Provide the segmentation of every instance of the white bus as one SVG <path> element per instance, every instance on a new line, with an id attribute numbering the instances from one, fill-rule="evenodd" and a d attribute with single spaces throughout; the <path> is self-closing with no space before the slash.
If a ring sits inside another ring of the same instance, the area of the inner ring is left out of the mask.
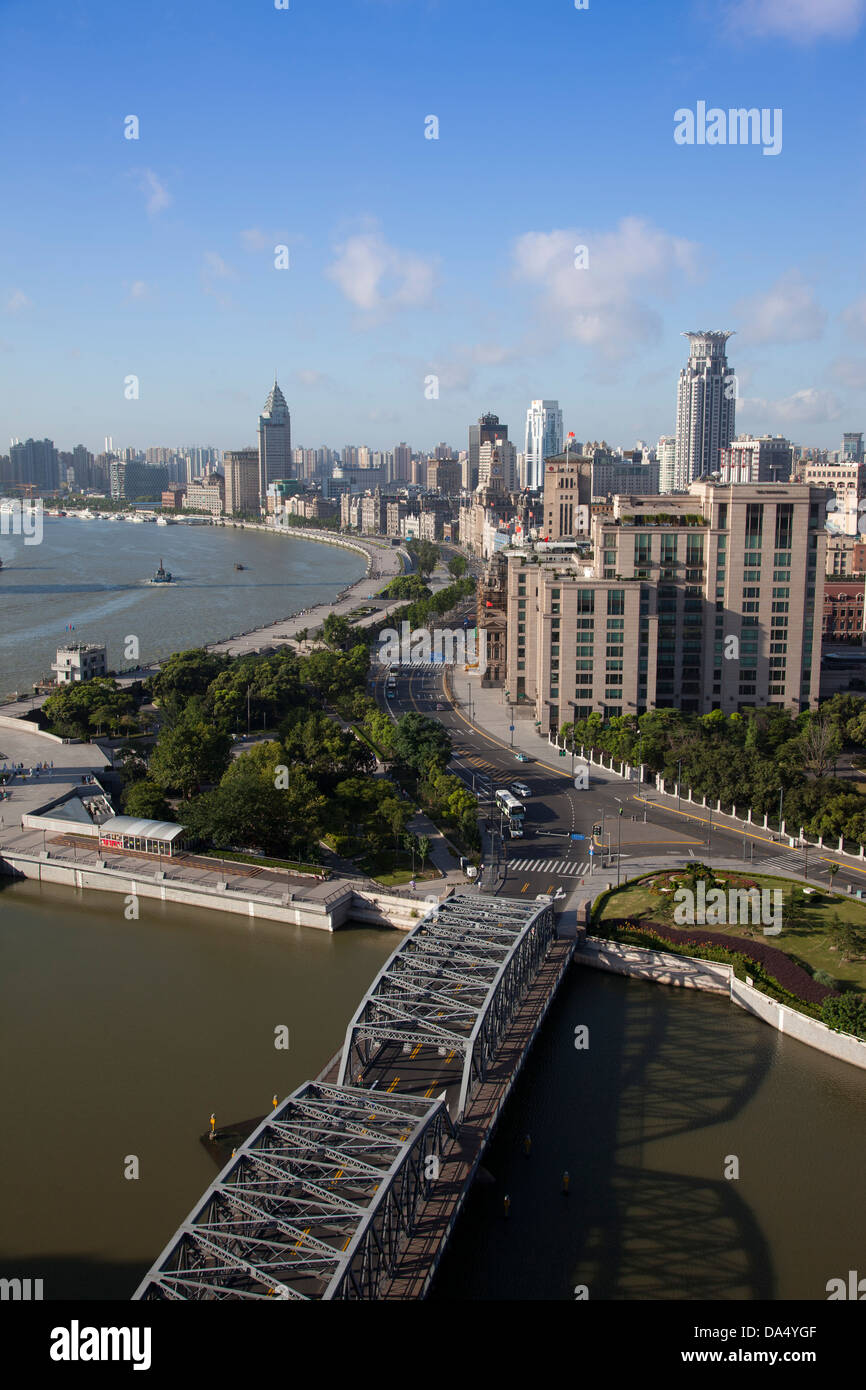
<path id="1" fill-rule="evenodd" d="M 521 801 L 507 789 L 496 789 L 495 794 L 495 804 L 502 814 L 504 827 L 511 838 L 522 838 L 524 834 L 525 807 Z"/>

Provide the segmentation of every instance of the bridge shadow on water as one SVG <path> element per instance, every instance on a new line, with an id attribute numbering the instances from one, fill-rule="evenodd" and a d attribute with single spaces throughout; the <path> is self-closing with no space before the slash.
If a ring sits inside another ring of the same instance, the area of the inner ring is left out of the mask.
<path id="1" fill-rule="evenodd" d="M 741 1113 L 760 1089 L 778 1042 L 775 1032 L 719 997 L 628 980 L 575 966 L 563 986 L 511 1098 L 443 1262 L 431 1295 L 435 1299 L 574 1299 L 583 1285 L 590 1299 L 765 1300 L 775 1297 L 776 1281 L 769 1247 L 737 1181 L 724 1178 L 726 1157 L 742 1143 L 770 1142 Z M 588 1048 L 574 1047 L 578 1024 L 589 1027 Z M 570 1174 L 568 1195 L 563 1192 L 563 1172 Z"/>

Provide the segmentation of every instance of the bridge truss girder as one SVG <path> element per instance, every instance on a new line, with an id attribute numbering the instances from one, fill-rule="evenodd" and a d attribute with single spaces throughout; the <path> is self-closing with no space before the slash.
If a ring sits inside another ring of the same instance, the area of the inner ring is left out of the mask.
<path id="1" fill-rule="evenodd" d="M 161 1255 L 134 1295 L 137 1300 L 373 1299 L 382 1281 L 392 1274 L 403 1246 L 413 1231 L 419 1207 L 430 1196 L 443 1147 L 455 1132 L 443 1102 L 307 1082 L 285 1100 L 245 1142 Z"/>
<path id="2" fill-rule="evenodd" d="M 527 993 L 556 932 L 550 902 L 534 903 L 460 895 L 446 900 L 422 919 L 383 966 L 348 1027 L 342 1055 L 340 1083 L 360 1082 L 382 1046 L 389 1042 L 446 1047 L 464 1058 L 456 1119 L 461 1120 L 471 1095 L 483 1081 L 515 1013 Z"/>

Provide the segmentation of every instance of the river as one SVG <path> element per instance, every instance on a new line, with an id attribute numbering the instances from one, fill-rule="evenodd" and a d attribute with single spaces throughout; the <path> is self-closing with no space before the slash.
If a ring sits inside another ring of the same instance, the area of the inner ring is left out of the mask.
<path id="1" fill-rule="evenodd" d="M 795 1043 L 721 999 L 573 968 L 515 1090 L 433 1290 L 437 1299 L 568 1299 L 584 1284 L 591 1299 L 824 1299 L 827 1279 L 862 1267 L 866 1216 L 860 1195 L 866 1116 L 862 1073 Z M 0 1170 L 7 1194 L 0 1238 L 0 1276 L 43 1278 L 46 1298 L 126 1298 L 217 1172 L 199 1141 L 213 1110 L 220 1126 L 254 1117 L 321 1069 L 340 1044 L 353 1009 L 399 938 L 389 930 L 357 929 L 329 934 L 140 900 L 141 920 L 125 921 L 121 896 L 66 894 L 54 887 L 0 881 L 0 1025 L 4 1063 Z M 283 1024 L 291 1031 L 289 1051 L 274 1049 L 274 1030 Z M 589 1049 L 574 1048 L 576 1025 L 589 1025 Z M 139 1160 L 139 1178 L 123 1177 L 132 1156 Z M 725 1178 L 732 1156 L 739 1161 L 739 1178 Z M 568 1197 L 560 1189 L 565 1169 L 571 1178 Z"/>
<path id="2" fill-rule="evenodd" d="M 109 670 L 132 663 L 124 660 L 124 643 L 131 634 L 138 638 L 142 662 L 166 657 L 172 652 L 213 642 L 278 620 L 329 599 L 365 573 L 362 556 L 344 548 L 251 529 L 179 524 L 164 527 L 153 524 L 44 517 L 43 543 L 28 546 L 21 536 L 0 536 L 0 699 L 49 673 L 58 646 L 69 640 L 107 643 Z M 176 582 L 155 587 L 147 582 L 162 559 Z"/>

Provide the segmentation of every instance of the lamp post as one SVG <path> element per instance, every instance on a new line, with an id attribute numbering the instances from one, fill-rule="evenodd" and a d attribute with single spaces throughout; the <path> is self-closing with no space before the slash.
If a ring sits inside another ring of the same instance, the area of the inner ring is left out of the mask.
<path id="1" fill-rule="evenodd" d="M 678 766 L 677 781 L 677 808 L 679 812 L 680 806 L 681 773 L 682 761 L 680 758 L 677 765 Z"/>
<path id="2" fill-rule="evenodd" d="M 783 814 L 783 788 L 780 788 L 779 799 L 779 839 L 781 844 L 782 836 Z"/>
<path id="3" fill-rule="evenodd" d="M 618 839 L 617 862 L 617 889 L 620 885 L 621 848 L 621 831 L 623 811 L 623 807 L 621 799 L 617 797 L 615 799 L 620 803 L 618 815 Z"/>

